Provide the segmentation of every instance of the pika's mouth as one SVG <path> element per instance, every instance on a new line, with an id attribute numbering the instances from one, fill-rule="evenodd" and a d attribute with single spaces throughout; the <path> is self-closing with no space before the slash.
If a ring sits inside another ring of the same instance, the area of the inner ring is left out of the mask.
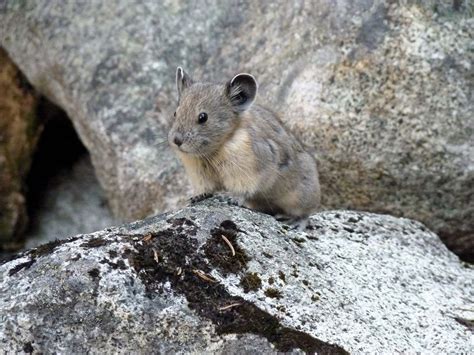
<path id="1" fill-rule="evenodd" d="M 194 150 L 190 150 L 188 146 L 187 149 L 185 147 L 181 146 L 179 147 L 175 146 L 173 147 L 178 153 L 185 154 L 191 156 L 198 157 L 202 157 L 206 155 Z"/>
<path id="2" fill-rule="evenodd" d="M 171 144 L 172 148 L 176 150 L 177 152 L 191 155 L 195 155 L 196 154 L 192 151 L 191 151 L 185 147 L 182 146 L 184 145 L 178 146 L 174 144 Z"/>
<path id="3" fill-rule="evenodd" d="M 174 144 L 170 144 L 173 149 L 179 152 L 184 153 L 188 153 L 182 146 L 178 146 Z"/>
<path id="4" fill-rule="evenodd" d="M 193 144 L 191 144 L 182 140 L 181 139 L 178 143 L 174 140 L 168 139 L 168 142 L 172 149 L 179 153 L 188 154 L 186 155 L 200 156 L 199 149 L 196 149 Z"/>

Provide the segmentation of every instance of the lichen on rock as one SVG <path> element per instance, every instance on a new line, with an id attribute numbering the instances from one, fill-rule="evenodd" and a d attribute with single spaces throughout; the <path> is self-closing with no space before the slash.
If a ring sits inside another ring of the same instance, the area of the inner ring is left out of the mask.
<path id="1" fill-rule="evenodd" d="M 271 217 L 229 204 L 218 196 L 177 211 L 33 249 L 0 266 L 0 350 L 21 351 L 25 346 L 39 352 L 60 350 L 74 353 L 96 351 L 192 352 L 270 353 L 300 349 L 309 353 L 396 352 L 472 352 L 471 329 L 461 322 L 460 310 L 471 307 L 464 303 L 473 296 L 473 270 L 462 265 L 457 258 L 443 246 L 438 237 L 419 223 L 387 216 L 348 211 L 322 212 L 311 217 L 306 231 L 300 232 L 286 228 Z M 245 263 L 216 237 L 217 232 L 227 231 L 234 249 L 245 255 Z M 253 280 L 258 287 L 247 288 L 241 281 L 249 276 Z M 218 258 L 210 257 L 211 250 L 220 254 Z M 292 242 L 294 238 L 305 239 L 299 244 Z M 232 259 L 237 266 L 229 269 Z"/>

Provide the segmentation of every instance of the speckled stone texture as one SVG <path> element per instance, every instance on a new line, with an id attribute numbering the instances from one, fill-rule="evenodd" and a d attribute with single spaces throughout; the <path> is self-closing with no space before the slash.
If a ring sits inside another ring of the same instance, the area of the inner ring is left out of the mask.
<path id="1" fill-rule="evenodd" d="M 347 208 L 389 213 L 421 220 L 440 235 L 458 253 L 471 256 L 474 249 L 474 178 L 472 70 L 473 10 L 469 2 L 407 1 L 404 6 L 376 0 L 262 1 L 106 1 L 67 2 L 39 0 L 26 2 L 11 0 L 0 5 L 0 41 L 33 84 L 67 111 L 92 157 L 99 179 L 107 191 L 113 209 L 118 216 L 137 219 L 149 213 L 173 208 L 191 193 L 182 169 L 164 142 L 167 124 L 175 108 L 174 73 L 177 65 L 182 65 L 197 77 L 210 80 L 226 80 L 239 71 L 252 72 L 260 81 L 260 98 L 279 113 L 290 128 L 315 150 L 319 163 L 324 207 L 329 208 Z"/>
<path id="2" fill-rule="evenodd" d="M 28 219 L 26 211 L 25 184 L 26 177 L 29 171 L 33 154 L 40 134 L 42 130 L 42 125 L 36 114 L 38 99 L 38 95 L 30 86 L 4 50 L 0 49 L 0 251 L 5 250 L 16 249 L 22 244 L 23 234 L 26 228 Z"/>
<path id="3" fill-rule="evenodd" d="M 30 350 L 41 352 L 168 353 L 172 352 L 261 353 L 299 349 L 310 352 L 329 353 L 473 353 L 472 332 L 461 312 L 472 309 L 474 270 L 465 266 L 444 246 L 436 235 L 417 222 L 381 215 L 347 211 L 325 212 L 312 216 L 305 232 L 295 232 L 271 217 L 231 205 L 219 198 L 212 198 L 175 212 L 33 249 L 0 266 L 0 350 L 14 352 Z"/>

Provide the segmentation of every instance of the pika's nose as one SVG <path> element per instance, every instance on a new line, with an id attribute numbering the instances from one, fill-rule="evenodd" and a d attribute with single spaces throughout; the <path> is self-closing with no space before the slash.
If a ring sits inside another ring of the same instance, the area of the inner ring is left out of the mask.
<path id="1" fill-rule="evenodd" d="M 183 142 L 183 138 L 181 134 L 177 133 L 174 137 L 173 141 L 178 147 L 181 146 Z"/>

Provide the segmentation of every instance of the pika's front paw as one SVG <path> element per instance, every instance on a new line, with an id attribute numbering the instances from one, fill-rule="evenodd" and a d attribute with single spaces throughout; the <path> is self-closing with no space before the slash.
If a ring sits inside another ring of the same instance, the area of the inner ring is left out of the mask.
<path id="1" fill-rule="evenodd" d="M 274 216 L 276 220 L 282 223 L 289 225 L 291 230 L 295 230 L 301 232 L 305 231 L 309 221 L 307 217 L 295 217 L 279 214 L 278 214 Z"/>
<path id="2" fill-rule="evenodd" d="M 213 194 L 211 193 L 203 193 L 192 197 L 188 200 L 190 205 L 200 202 L 209 198 L 213 197 Z"/>

